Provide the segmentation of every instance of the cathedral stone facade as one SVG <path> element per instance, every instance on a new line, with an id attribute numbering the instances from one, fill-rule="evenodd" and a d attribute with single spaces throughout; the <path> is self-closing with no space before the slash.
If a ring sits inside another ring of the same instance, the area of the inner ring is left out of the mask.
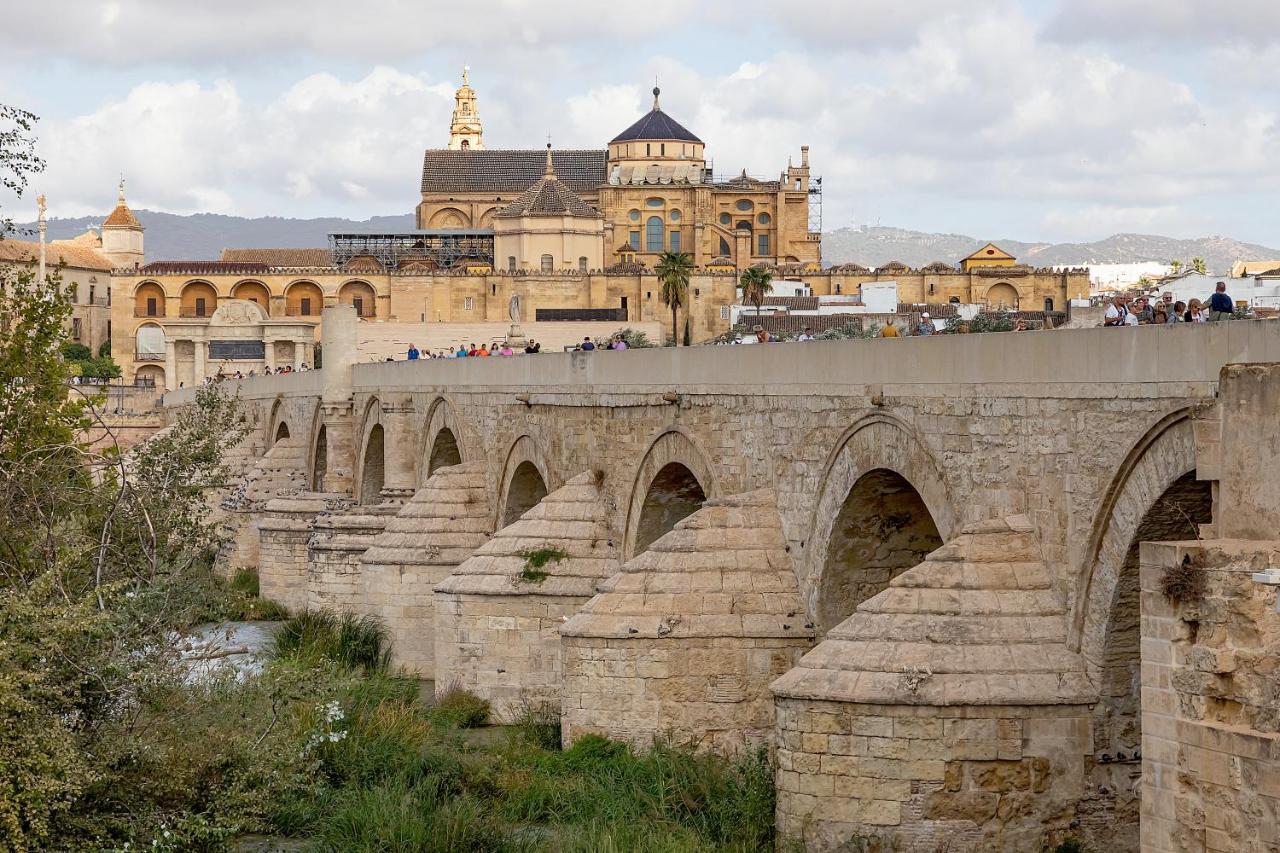
<path id="1" fill-rule="evenodd" d="M 744 171 L 727 180 L 714 175 L 706 158 L 705 143 L 660 108 L 660 90 L 654 87 L 652 109 L 608 142 L 606 149 L 553 152 L 552 163 L 563 187 L 597 210 L 603 222 L 598 251 L 567 257 L 555 251 L 561 243 L 553 233 L 540 238 L 549 250 L 535 255 L 551 254 L 554 269 L 573 268 L 600 256 L 606 266 L 625 260 L 638 260 L 651 268 L 662 251 L 687 251 L 699 267 L 720 259 L 739 269 L 758 264 L 801 264 L 817 270 L 821 260 L 821 236 L 809 220 L 811 190 L 818 190 L 819 181 L 810 186 L 809 147 L 802 145 L 800 166 L 789 163 L 774 180 L 751 177 Z M 536 150 L 484 150 L 475 92 L 464 73 L 464 84 L 458 89 L 448 148 L 426 150 L 417 219 L 419 229 L 489 229 L 495 226 L 505 208 L 543 176 L 543 153 Z M 511 270 L 525 268 L 525 253 L 495 250 L 495 266 Z"/>

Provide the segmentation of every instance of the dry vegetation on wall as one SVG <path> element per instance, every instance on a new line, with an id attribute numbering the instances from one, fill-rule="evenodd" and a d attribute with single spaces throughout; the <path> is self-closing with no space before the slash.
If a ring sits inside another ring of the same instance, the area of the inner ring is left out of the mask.
<path id="1" fill-rule="evenodd" d="M 1160 579 L 1161 590 L 1165 596 L 1178 603 L 1194 603 L 1203 597 L 1206 581 L 1205 569 L 1194 561 L 1190 554 L 1186 554 L 1180 562 L 1165 569 Z"/>

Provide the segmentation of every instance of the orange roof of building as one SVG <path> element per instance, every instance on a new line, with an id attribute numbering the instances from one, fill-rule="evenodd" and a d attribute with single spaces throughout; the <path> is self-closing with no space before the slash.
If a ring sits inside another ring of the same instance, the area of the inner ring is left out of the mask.
<path id="1" fill-rule="evenodd" d="M 65 265 L 72 268 L 102 271 L 110 271 L 114 266 L 100 250 L 72 240 L 52 241 L 46 244 L 46 263 L 51 266 Z M 0 262 L 16 262 L 37 263 L 39 256 L 39 242 L 10 239 L 0 239 Z"/>
<path id="2" fill-rule="evenodd" d="M 139 227 L 142 225 L 127 205 L 122 200 L 102 223 L 104 227 L 112 226 Z"/>
<path id="3" fill-rule="evenodd" d="M 325 248 L 227 248 L 222 250 L 221 261 L 232 263 L 262 263 L 274 267 L 328 267 L 334 263 L 329 249 Z"/>

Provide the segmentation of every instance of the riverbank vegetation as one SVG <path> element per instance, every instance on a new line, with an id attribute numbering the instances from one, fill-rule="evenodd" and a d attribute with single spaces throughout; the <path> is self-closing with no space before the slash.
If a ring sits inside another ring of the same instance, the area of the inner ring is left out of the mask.
<path id="1" fill-rule="evenodd" d="M 19 851 L 186 851 L 298 849 L 357 851 L 752 851 L 772 848 L 773 790 L 765 754 L 748 752 L 733 762 L 667 743 L 640 751 L 590 735 L 561 751 L 557 712 L 531 707 L 509 726 L 492 727 L 487 702 L 455 688 L 427 700 L 417 679 L 393 671 L 386 630 L 373 619 L 319 612 L 290 615 L 259 596 L 256 575 L 242 570 L 228 582 L 214 575 L 214 557 L 224 537 L 217 520 L 218 496 L 234 476 L 223 460 L 248 431 L 235 402 L 215 388 L 202 388 L 161 434 L 125 455 L 117 450 L 91 391 L 68 381 L 83 370 L 85 351 L 66 345 L 71 307 L 56 275 L 40 282 L 31 268 L 0 266 L 0 849 Z M 254 666 L 215 666 L 223 655 L 187 640 L 198 624 L 244 619 L 278 619 L 274 648 Z M 28 175 L 41 169 L 32 134 L 35 116 L 0 104 L 0 186 L 21 195 Z M 91 447 L 79 440 L 92 425 L 108 436 Z"/>

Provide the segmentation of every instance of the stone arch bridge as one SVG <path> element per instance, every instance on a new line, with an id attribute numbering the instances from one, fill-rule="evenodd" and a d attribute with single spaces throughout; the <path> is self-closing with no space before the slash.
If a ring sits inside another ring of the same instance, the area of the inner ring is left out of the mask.
<path id="1" fill-rule="evenodd" d="M 255 429 L 242 448 L 243 477 L 222 501 L 235 534 L 222 557 L 228 566 L 257 566 L 263 593 L 294 607 L 330 606 L 377 614 L 391 626 L 400 662 L 442 685 L 456 683 L 491 699 L 500 713 L 541 702 L 560 708 L 567 740 L 591 731 L 642 741 L 664 732 L 724 750 L 761 737 L 777 748 L 780 829 L 821 850 L 858 836 L 896 838 L 919 850 L 948 838 L 962 849 L 1032 849 L 1064 825 L 1136 850 L 1138 801 L 1132 761 L 1099 765 L 1099 753 L 1135 757 L 1140 744 L 1138 542 L 1193 538 L 1212 520 L 1220 462 L 1219 375 L 1228 363 L 1280 361 L 1280 323 L 1253 322 L 760 346 L 561 354 L 533 357 L 353 364 L 354 311 L 325 309 L 322 371 L 243 381 L 237 391 Z M 169 406 L 190 401 L 190 390 L 169 394 Z"/>

